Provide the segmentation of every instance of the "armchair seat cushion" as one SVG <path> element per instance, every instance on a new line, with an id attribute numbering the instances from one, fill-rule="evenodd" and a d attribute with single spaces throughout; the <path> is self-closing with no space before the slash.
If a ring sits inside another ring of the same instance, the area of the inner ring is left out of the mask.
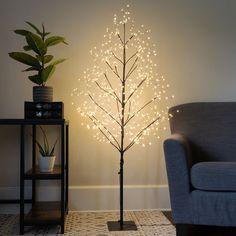
<path id="1" fill-rule="evenodd" d="M 236 191 L 236 162 L 223 162 L 219 161 L 217 162 L 200 162 L 192 166 L 191 171 L 191 182 L 192 186 L 196 189 L 208 191 Z"/>

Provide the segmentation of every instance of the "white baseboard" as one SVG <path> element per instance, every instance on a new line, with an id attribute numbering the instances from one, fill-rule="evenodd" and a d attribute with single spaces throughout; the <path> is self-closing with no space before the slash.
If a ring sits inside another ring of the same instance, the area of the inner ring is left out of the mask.
<path id="1" fill-rule="evenodd" d="M 104 211 L 119 210 L 119 186 L 69 186 L 69 209 L 72 211 Z M 125 185 L 124 188 L 124 209 L 127 210 L 152 209 L 157 209 L 164 210 L 170 209 L 169 192 L 167 185 Z M 60 200 L 60 190 L 58 186 L 40 186 L 38 193 L 37 199 L 41 201 L 47 201 Z M 19 198 L 19 187 L 2 187 L 0 190 L 0 199 L 6 199 Z M 19 205 L 0 204 L 0 213 L 4 213 L 13 214 L 19 212 Z M 25 189 L 25 196 L 30 197 L 31 188 L 27 187 Z"/>

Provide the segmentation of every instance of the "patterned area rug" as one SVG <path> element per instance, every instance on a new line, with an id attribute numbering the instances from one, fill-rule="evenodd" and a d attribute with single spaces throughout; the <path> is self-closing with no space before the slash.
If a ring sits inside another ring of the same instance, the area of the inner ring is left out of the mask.
<path id="1" fill-rule="evenodd" d="M 124 213 L 124 220 L 134 220 L 137 226 L 138 231 L 126 231 L 120 232 L 116 231 L 110 232 L 108 231 L 106 221 L 116 221 L 119 217 L 119 212 L 73 212 L 69 213 L 66 219 L 65 232 L 64 236 L 133 236 L 175 236 L 175 228 L 161 212 L 156 210 L 151 211 L 132 211 Z M 15 215 L 0 215 L 0 236 L 10 235 L 14 236 L 18 235 L 19 231 L 19 216 Z M 46 227 L 42 228 L 34 227 L 25 227 L 25 235 L 38 236 L 60 236 L 60 227 Z"/>

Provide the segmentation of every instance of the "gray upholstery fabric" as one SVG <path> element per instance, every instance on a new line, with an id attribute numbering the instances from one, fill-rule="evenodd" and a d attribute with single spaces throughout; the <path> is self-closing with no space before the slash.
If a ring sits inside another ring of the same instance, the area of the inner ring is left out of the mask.
<path id="1" fill-rule="evenodd" d="M 164 148 L 169 186 L 171 205 L 174 222 L 177 224 L 199 224 L 223 226 L 236 226 L 236 191 L 227 192 L 219 190 L 215 191 L 215 187 L 223 189 L 223 183 L 227 181 L 227 188 L 235 189 L 235 176 L 232 175 L 234 169 L 226 170 L 227 176 L 222 177 L 224 167 L 212 166 L 212 177 L 208 169 L 209 176 L 205 175 L 206 180 L 200 179 L 204 173 L 203 167 L 193 166 L 192 173 L 193 186 L 191 183 L 191 169 L 194 164 L 201 162 L 220 162 L 236 162 L 236 102 L 222 102 L 220 103 L 195 103 L 185 104 L 173 107 L 168 111 L 174 116 L 170 120 L 170 126 L 172 135 L 164 141 Z M 194 189 L 194 186 L 205 189 L 214 186 L 213 190 L 207 191 Z"/>
<path id="2" fill-rule="evenodd" d="M 193 217 L 194 224 L 205 225 L 228 226 L 236 226 L 236 192 L 224 192 L 204 191 L 196 190 L 191 192 L 191 198 L 192 208 L 191 210 Z M 191 224 L 190 221 L 185 222 Z M 189 210 L 188 208 L 184 210 Z"/>
<path id="3" fill-rule="evenodd" d="M 235 161 L 236 157 L 235 153 L 236 149 L 236 102 L 221 102 L 217 103 L 190 103 L 177 106 L 170 109 L 170 113 L 174 115 L 170 122 L 171 133 L 179 133 L 186 137 L 191 144 L 194 162 L 207 161 Z"/>
<path id="4" fill-rule="evenodd" d="M 192 164 L 191 161 L 191 154 L 189 153 L 189 149 L 188 144 L 184 137 L 180 135 L 173 135 L 164 142 L 164 147 L 165 151 L 167 172 L 169 181 L 170 199 L 171 197 L 172 212 L 173 218 L 178 220 L 181 223 L 187 220 L 191 220 L 192 216 L 190 211 L 183 211 L 183 209 L 187 209 L 191 208 L 191 203 L 190 194 L 191 190 L 190 179 L 190 168 Z"/>
<path id="5" fill-rule="evenodd" d="M 194 188 L 201 190 L 216 191 L 236 191 L 236 162 L 201 162 L 192 166 L 191 171 L 191 184 L 192 184 Z"/>

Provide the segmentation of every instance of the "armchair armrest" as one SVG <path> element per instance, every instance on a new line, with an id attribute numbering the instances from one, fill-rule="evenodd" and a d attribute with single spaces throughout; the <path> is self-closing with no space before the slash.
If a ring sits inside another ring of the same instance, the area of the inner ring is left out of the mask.
<path id="1" fill-rule="evenodd" d="M 191 195 L 190 173 L 190 169 L 192 165 L 192 160 L 190 147 L 187 139 L 182 136 L 182 135 L 176 134 L 172 135 L 164 141 L 164 149 L 166 164 L 167 172 L 169 187 L 172 212 L 175 223 L 189 222 L 191 218 L 192 218 L 190 214 L 191 210 L 191 205 L 190 201 Z"/>

